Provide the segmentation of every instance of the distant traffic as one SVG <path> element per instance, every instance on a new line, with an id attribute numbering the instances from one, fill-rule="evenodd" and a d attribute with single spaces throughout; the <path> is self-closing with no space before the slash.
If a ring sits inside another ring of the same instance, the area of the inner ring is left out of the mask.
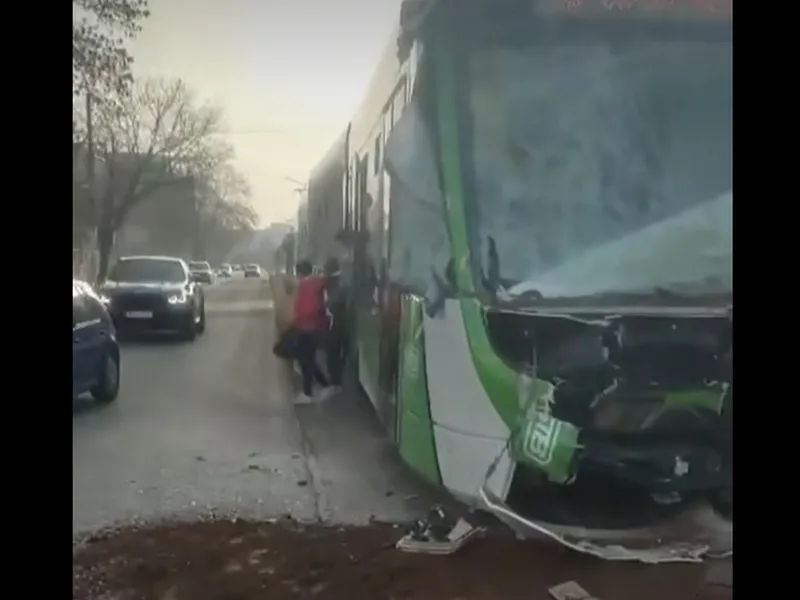
<path id="1" fill-rule="evenodd" d="M 261 277 L 261 271 L 260 267 L 256 264 L 247 264 L 244 269 L 244 274 L 245 278 L 254 277 Z"/>

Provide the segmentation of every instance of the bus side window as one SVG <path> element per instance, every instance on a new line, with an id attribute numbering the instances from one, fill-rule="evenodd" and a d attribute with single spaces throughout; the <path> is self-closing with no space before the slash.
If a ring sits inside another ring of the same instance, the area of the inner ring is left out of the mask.
<path id="1" fill-rule="evenodd" d="M 352 224 L 351 221 L 351 209 L 350 186 L 352 169 L 348 161 L 343 177 L 341 186 L 342 188 L 343 210 L 341 228 L 345 231 L 351 231 Z"/>
<path id="2" fill-rule="evenodd" d="M 366 231 L 366 203 L 367 182 L 369 159 L 369 155 L 365 154 L 359 162 L 357 172 L 356 216 L 357 224 L 357 230 L 361 232 Z"/>

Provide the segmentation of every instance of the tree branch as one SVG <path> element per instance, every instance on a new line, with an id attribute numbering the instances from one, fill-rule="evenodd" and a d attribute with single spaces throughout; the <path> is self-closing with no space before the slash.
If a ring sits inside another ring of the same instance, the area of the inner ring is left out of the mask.
<path id="1" fill-rule="evenodd" d="M 124 47 L 125 40 L 132 38 L 141 31 L 141 24 L 149 15 L 147 0 L 73 0 L 73 94 L 94 93 L 101 99 L 108 92 L 125 92 L 132 81 L 130 70 L 132 59 Z"/>

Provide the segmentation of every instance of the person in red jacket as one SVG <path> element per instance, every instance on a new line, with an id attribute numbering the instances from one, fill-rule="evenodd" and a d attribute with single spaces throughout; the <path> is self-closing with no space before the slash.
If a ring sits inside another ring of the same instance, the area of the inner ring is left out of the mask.
<path id="1" fill-rule="evenodd" d="M 296 335 L 295 346 L 296 355 L 302 375 L 303 389 L 296 403 L 311 403 L 314 381 L 327 390 L 329 386 L 327 379 L 318 366 L 316 358 L 318 347 L 328 328 L 324 298 L 325 278 L 313 275 L 311 262 L 303 260 L 296 265 L 296 274 L 299 278 L 294 295 L 292 327 Z"/>

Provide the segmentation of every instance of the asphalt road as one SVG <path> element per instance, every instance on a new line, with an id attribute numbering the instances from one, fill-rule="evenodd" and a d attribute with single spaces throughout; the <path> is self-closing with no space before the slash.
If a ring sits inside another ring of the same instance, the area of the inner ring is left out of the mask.
<path id="1" fill-rule="evenodd" d="M 297 519 L 360 524 L 372 518 L 384 521 L 406 521 L 428 509 L 432 498 L 402 466 L 384 439 L 372 415 L 354 393 L 342 393 L 319 405 L 293 407 L 286 372 L 272 356 L 273 332 L 272 304 L 267 281 L 237 278 L 207 288 L 207 331 L 191 344 L 162 337 L 123 343 L 121 393 L 115 404 L 100 408 L 88 400 L 76 400 L 73 410 L 73 534 L 78 535 L 121 522 L 210 515 L 272 518 L 288 514 Z"/>

